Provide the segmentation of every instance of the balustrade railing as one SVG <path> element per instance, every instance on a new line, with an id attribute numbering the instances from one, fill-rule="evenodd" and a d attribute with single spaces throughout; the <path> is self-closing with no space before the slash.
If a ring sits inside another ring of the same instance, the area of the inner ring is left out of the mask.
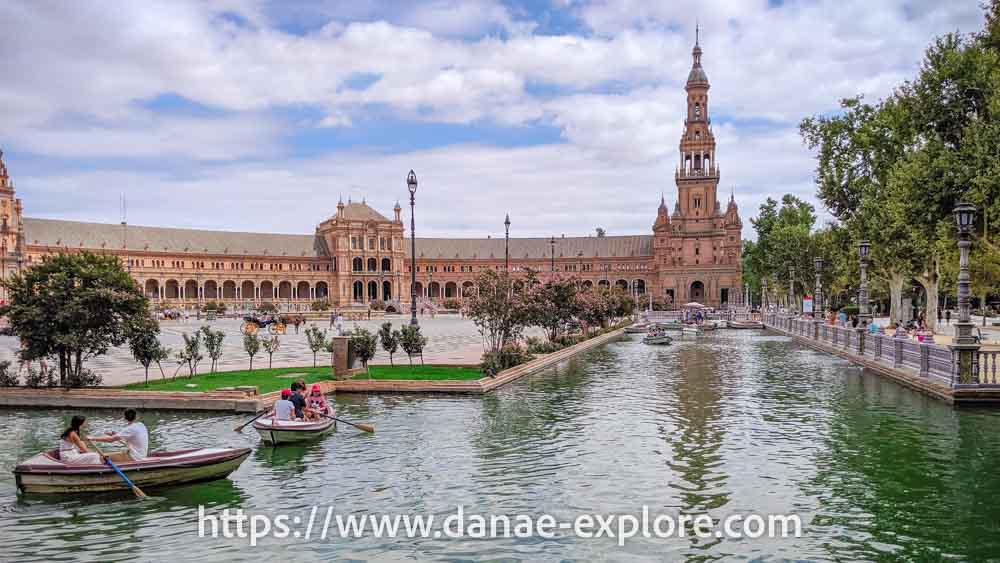
<path id="1" fill-rule="evenodd" d="M 770 311 L 762 316 L 766 326 L 778 329 L 795 336 L 819 341 L 831 346 L 856 354 L 861 351 L 866 359 L 886 366 L 905 370 L 949 386 L 956 384 L 956 364 L 958 356 L 950 346 L 918 341 L 883 333 L 873 334 L 862 330 L 823 323 L 817 329 L 813 320 L 796 318 Z M 976 350 L 978 372 L 973 385 L 988 386 L 1000 386 L 1000 350 Z"/>

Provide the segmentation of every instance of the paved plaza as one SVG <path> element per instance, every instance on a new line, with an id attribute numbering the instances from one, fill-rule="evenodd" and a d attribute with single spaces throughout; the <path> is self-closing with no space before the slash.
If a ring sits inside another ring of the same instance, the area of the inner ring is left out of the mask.
<path id="1" fill-rule="evenodd" d="M 483 351 L 481 337 L 472 321 L 451 315 L 439 315 L 434 318 L 424 317 L 420 319 L 421 331 L 429 340 L 424 356 L 424 362 L 440 364 L 478 364 Z M 188 322 L 174 321 L 161 321 L 161 341 L 172 350 L 171 358 L 162 364 L 167 377 L 187 374 L 186 366 L 178 368 L 178 362 L 173 357 L 182 345 L 182 333 L 191 333 L 206 323 L 217 330 L 225 330 L 224 351 L 218 367 L 219 371 L 247 369 L 248 358 L 242 347 L 241 321 L 233 319 L 218 320 L 213 322 L 197 321 L 192 318 Z M 120 385 L 144 380 L 144 370 L 132 358 L 126 345 L 111 350 L 107 355 L 89 360 L 86 366 L 102 374 L 105 385 Z M 328 322 L 310 322 L 300 327 L 298 335 L 290 324 L 287 334 L 282 337 L 280 350 L 274 354 L 273 367 L 312 365 L 312 353 L 308 347 L 304 327 L 314 324 L 328 331 L 328 335 L 334 334 L 335 329 L 330 328 Z M 399 316 L 390 316 L 383 320 L 359 321 L 346 321 L 343 326 L 346 331 L 358 326 L 375 332 L 383 321 L 391 321 L 397 327 L 410 318 Z M 0 337 L 0 359 L 10 360 L 16 364 L 17 339 L 10 337 Z M 262 350 L 254 359 L 255 368 L 268 367 L 267 354 Z M 373 363 L 389 363 L 389 356 L 380 347 Z M 321 352 L 317 354 L 317 365 L 329 364 L 329 353 Z M 207 356 L 199 366 L 199 373 L 209 372 L 210 362 Z M 407 363 L 407 356 L 400 350 L 394 357 L 396 362 Z M 162 377 L 154 365 L 150 370 L 150 379 Z"/>

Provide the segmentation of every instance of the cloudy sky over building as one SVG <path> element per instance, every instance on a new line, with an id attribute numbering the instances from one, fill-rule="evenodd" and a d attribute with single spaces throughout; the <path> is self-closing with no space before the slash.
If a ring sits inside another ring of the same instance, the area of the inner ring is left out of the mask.
<path id="1" fill-rule="evenodd" d="M 599 225 L 612 234 L 648 234 L 662 193 L 671 205 L 677 193 L 673 178 L 685 105 L 683 87 L 690 65 L 696 19 L 700 25 L 722 179 L 719 192 L 735 191 L 748 236 L 751 217 L 764 198 L 790 192 L 813 200 L 812 158 L 796 131 L 803 116 L 836 111 L 839 98 L 861 94 L 876 100 L 916 72 L 925 46 L 938 34 L 980 29 L 983 15 L 976 0 L 662 0 L 487 0 L 266 2 L 252 0 L 143 2 L 47 2 L 10 0 L 1 3 L 0 145 L 28 216 L 118 222 L 120 194 L 126 194 L 130 224 L 304 233 L 335 212 L 338 198 L 362 199 L 389 215 L 396 200 L 406 203 L 405 173 L 413 167 L 418 174 L 418 234 L 426 236 L 481 236 L 502 234 L 504 213 L 510 212 L 512 236 L 588 235 Z"/>

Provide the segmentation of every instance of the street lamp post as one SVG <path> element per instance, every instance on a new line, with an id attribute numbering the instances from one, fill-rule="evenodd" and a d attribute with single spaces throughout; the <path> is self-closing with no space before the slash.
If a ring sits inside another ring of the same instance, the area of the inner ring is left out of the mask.
<path id="1" fill-rule="evenodd" d="M 550 239 L 551 259 L 550 267 L 550 271 L 554 274 L 555 270 L 554 250 L 556 241 L 553 235 Z"/>
<path id="2" fill-rule="evenodd" d="M 766 311 L 768 286 L 766 278 L 762 279 L 761 296 L 761 309 L 762 313 Z"/>
<path id="3" fill-rule="evenodd" d="M 823 304 L 822 285 L 821 281 L 822 277 L 822 271 L 824 266 L 824 262 L 823 258 L 818 256 L 814 258 L 815 280 L 814 313 L 814 318 L 821 319 L 824 311 Z"/>
<path id="4" fill-rule="evenodd" d="M 504 225 L 505 225 L 505 272 L 509 272 L 509 231 L 511 222 L 510 221 L 509 214 L 510 213 L 506 214 Z"/>
<path id="5" fill-rule="evenodd" d="M 415 248 L 415 222 L 414 215 L 415 195 L 418 185 L 417 178 L 412 168 L 407 177 L 407 184 L 410 195 L 411 215 L 411 317 L 410 324 L 414 326 L 418 326 L 416 299 L 417 301 L 416 288 L 416 264 L 415 259 L 416 255 Z"/>
<path id="6" fill-rule="evenodd" d="M 971 245 L 970 237 L 975 219 L 976 208 L 972 205 L 967 203 L 959 203 L 954 210 L 954 215 L 959 233 L 958 245 L 960 252 L 960 268 L 957 287 L 958 297 L 958 320 L 956 324 L 955 343 L 959 345 L 976 345 L 976 340 L 972 333 L 973 326 L 971 319 L 969 260 L 969 253 Z"/>
<path id="7" fill-rule="evenodd" d="M 870 250 L 870 243 L 866 238 L 858 242 L 858 250 L 860 262 L 860 281 L 858 302 L 859 304 L 859 313 L 858 318 L 860 326 L 866 329 L 872 318 L 869 307 L 868 289 L 867 280 L 867 261 Z"/>

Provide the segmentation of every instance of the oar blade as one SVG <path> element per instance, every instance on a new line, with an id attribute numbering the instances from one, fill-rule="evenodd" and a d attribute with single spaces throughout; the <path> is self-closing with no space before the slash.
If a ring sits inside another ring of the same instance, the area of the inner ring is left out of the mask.
<path id="1" fill-rule="evenodd" d="M 359 423 L 355 423 L 354 426 L 359 429 L 365 432 L 370 433 L 374 433 L 375 431 L 373 426 L 367 424 Z"/>
<path id="2" fill-rule="evenodd" d="M 140 489 L 136 486 L 132 484 L 132 491 L 136 497 L 137 498 L 142 499 L 146 499 L 147 495 Z"/>

